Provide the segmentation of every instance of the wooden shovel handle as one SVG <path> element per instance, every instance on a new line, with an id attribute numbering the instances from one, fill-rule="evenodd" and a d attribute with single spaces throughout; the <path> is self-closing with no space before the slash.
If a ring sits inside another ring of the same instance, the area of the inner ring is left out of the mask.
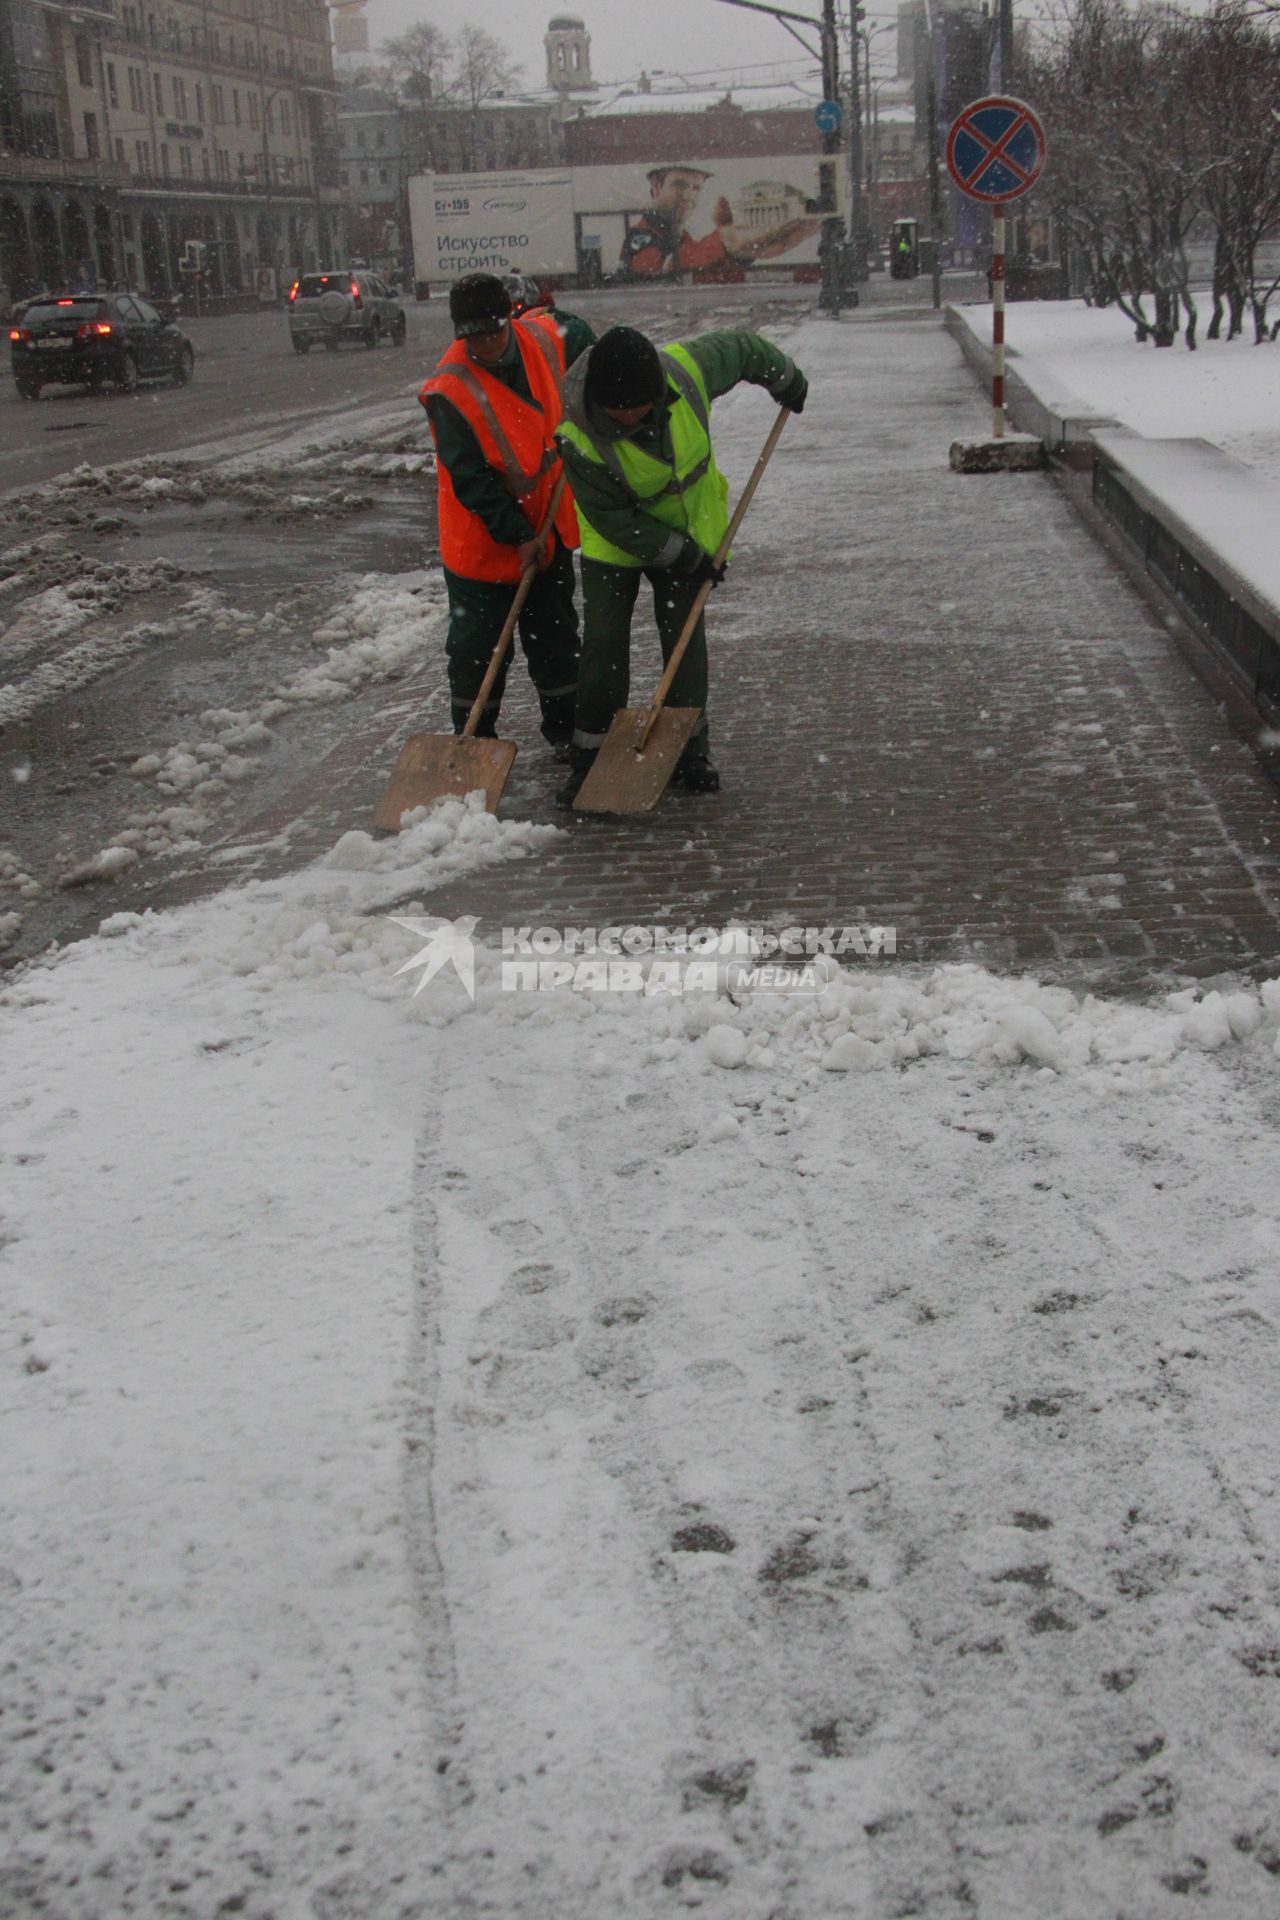
<path id="1" fill-rule="evenodd" d="M 677 642 L 672 652 L 637 741 L 636 753 L 643 752 L 715 582 L 705 581 L 699 589 Z M 792 411 L 786 406 L 779 408 L 779 412 L 731 519 L 727 530 L 714 557 L 716 566 L 722 565 L 766 467 Z"/>
<path id="2" fill-rule="evenodd" d="M 503 662 L 520 613 L 527 598 L 538 569 L 536 559 L 522 573 L 510 608 L 484 677 L 460 737 L 467 739 L 474 737 L 491 691 Z M 545 514 L 535 536 L 540 547 L 553 522 L 567 483 L 567 475 L 562 466 Z"/>

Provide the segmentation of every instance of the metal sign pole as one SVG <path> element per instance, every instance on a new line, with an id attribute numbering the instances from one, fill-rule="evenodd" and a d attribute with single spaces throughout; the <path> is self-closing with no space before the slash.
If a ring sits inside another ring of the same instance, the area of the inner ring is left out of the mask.
<path id="1" fill-rule="evenodd" d="M 992 246 L 993 350 L 992 364 L 993 376 L 992 385 L 993 437 L 998 440 L 1004 437 L 1005 427 L 1004 394 L 1005 364 L 1005 219 L 1003 206 L 999 205 L 994 209 L 992 225 Z"/>

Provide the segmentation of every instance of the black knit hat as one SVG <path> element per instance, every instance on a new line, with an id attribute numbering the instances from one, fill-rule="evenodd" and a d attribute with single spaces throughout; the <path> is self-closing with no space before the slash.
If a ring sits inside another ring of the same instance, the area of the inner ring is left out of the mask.
<path id="1" fill-rule="evenodd" d="M 449 310 L 456 338 L 495 333 L 509 320 L 512 308 L 511 295 L 498 277 L 484 272 L 474 272 L 463 276 L 450 287 Z"/>
<path id="2" fill-rule="evenodd" d="M 628 408 L 648 403 L 658 405 L 665 391 L 665 379 L 657 350 L 643 334 L 633 328 L 618 326 L 607 330 L 590 350 L 585 383 L 585 396 L 588 402 L 607 407 Z"/>

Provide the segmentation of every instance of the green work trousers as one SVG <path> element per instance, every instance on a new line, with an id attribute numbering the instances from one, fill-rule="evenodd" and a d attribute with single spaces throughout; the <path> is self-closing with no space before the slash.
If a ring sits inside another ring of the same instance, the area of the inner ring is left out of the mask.
<path id="1" fill-rule="evenodd" d="M 543 734 L 548 740 L 567 741 L 572 731 L 579 647 L 573 556 L 557 538 L 554 558 L 546 570 L 536 574 L 517 624 L 531 680 L 540 698 Z M 515 585 L 469 579 L 444 569 L 450 614 L 446 647 L 454 731 L 460 732 L 480 687 L 516 591 Z M 477 732 L 482 738 L 494 735 L 513 648 L 509 647 L 501 670 L 490 693 Z"/>
<path id="2" fill-rule="evenodd" d="M 574 745 L 583 748 L 599 748 L 615 713 L 629 705 L 631 618 L 643 576 L 651 586 L 664 666 L 669 659 L 698 591 L 696 582 L 671 570 L 622 566 L 583 557 L 582 566 L 584 631 L 578 681 Z M 664 704 L 676 708 L 698 708 L 703 714 L 686 751 L 707 753 L 708 731 L 705 713 L 708 691 L 708 660 L 704 620 L 700 616 Z M 657 687 L 657 676 L 645 680 L 644 699 L 648 703 Z"/>

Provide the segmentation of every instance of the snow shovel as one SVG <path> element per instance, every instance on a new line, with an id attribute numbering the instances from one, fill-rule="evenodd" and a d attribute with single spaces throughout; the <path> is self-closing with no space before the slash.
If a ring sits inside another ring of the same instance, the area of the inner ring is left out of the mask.
<path id="1" fill-rule="evenodd" d="M 647 709 L 625 709 L 618 712 L 573 803 L 576 811 L 630 813 L 650 810 L 661 797 L 701 716 L 701 709 L 668 709 L 663 704 L 714 584 L 707 580 L 699 589 L 651 704 Z M 715 556 L 715 565 L 722 565 L 791 411 L 784 406 L 780 410 Z"/>
<path id="2" fill-rule="evenodd" d="M 484 791 L 486 811 L 495 813 L 517 752 L 516 743 L 499 739 L 474 737 L 488 698 L 504 660 L 521 611 L 538 570 L 535 562 L 524 570 L 481 685 L 460 735 L 414 734 L 403 744 L 392 779 L 377 806 L 374 818 L 375 828 L 398 833 L 404 812 L 450 796 L 464 796 L 477 788 Z M 536 537 L 540 545 L 551 527 L 568 479 L 562 470 Z"/>

